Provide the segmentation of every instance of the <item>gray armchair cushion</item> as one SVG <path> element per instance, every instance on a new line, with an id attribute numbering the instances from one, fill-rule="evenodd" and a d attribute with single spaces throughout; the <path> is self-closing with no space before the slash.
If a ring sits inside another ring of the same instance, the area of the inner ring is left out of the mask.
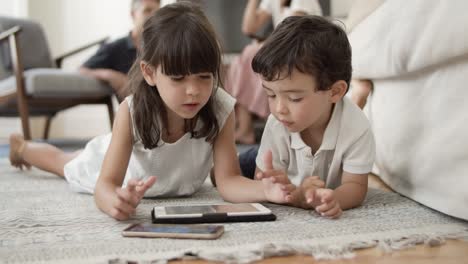
<path id="1" fill-rule="evenodd" d="M 91 77 L 84 76 L 76 72 L 68 72 L 58 69 L 31 69 L 24 72 L 26 91 L 28 95 L 39 98 L 40 97 L 73 98 L 78 98 L 82 97 L 107 95 L 112 93 L 110 86 L 103 82 L 97 80 Z M 16 82 L 14 76 L 12 76 L 4 80 L 0 81 L 0 95 L 16 90 Z"/>
<path id="2" fill-rule="evenodd" d="M 3 64 L 3 63 L 0 62 L 0 76 L 0 80 L 2 80 L 9 76 L 10 75 L 5 68 Z M 0 60 L 1 62 L 1 50 L 0 51 Z M 0 48 L 1 49 L 1 46 Z"/>
<path id="3" fill-rule="evenodd" d="M 24 69 L 37 68 L 43 68 L 54 67 L 54 65 L 45 35 L 41 25 L 34 21 L 9 17 L 0 16 L 0 31 L 7 30 L 15 26 L 20 26 L 22 30 L 19 34 L 19 49 L 21 53 L 22 62 Z M 11 58 L 6 54 L 10 54 L 8 48 L 8 44 L 4 43 L 0 48 L 1 58 L 1 62 L 6 69 L 11 70 Z"/>

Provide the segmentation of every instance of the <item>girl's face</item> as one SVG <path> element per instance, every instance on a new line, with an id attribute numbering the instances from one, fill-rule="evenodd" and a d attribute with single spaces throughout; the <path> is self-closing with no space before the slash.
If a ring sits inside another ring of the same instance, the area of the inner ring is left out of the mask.
<path id="1" fill-rule="evenodd" d="M 212 93 L 214 82 L 214 78 L 213 74 L 209 72 L 205 72 L 182 76 L 170 76 L 162 73 L 160 65 L 156 70 L 151 70 L 151 74 L 144 74 L 146 81 L 151 85 L 156 86 L 162 99 L 166 106 L 169 116 L 173 113 L 182 118 L 186 119 L 190 119 L 196 116 L 197 114 L 208 101 Z"/>

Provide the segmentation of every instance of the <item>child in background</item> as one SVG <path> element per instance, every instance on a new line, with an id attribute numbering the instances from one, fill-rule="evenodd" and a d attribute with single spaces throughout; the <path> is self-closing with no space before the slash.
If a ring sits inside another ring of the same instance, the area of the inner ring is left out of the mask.
<path id="1" fill-rule="evenodd" d="M 236 107 L 236 123 L 235 138 L 238 143 L 245 144 L 251 144 L 255 143 L 255 136 L 252 120 L 253 114 L 265 120 L 269 116 L 268 101 L 262 89 L 260 78 L 251 70 L 251 62 L 254 56 L 263 43 L 254 35 L 272 19 L 275 26 L 281 22 L 284 18 L 289 16 L 312 15 L 322 15 L 322 10 L 317 0 L 248 0 L 244 12 L 242 24 L 242 30 L 245 35 L 257 38 L 243 49 L 242 53 L 230 64 L 224 84 L 227 91 L 236 98 L 237 102 Z"/>
<path id="2" fill-rule="evenodd" d="M 66 153 L 49 144 L 24 141 L 21 135 L 15 134 L 10 137 L 10 160 L 13 166 L 20 167 L 31 165 L 65 178 L 75 191 L 94 194 L 96 204 L 102 211 L 118 220 L 125 220 L 132 216 L 142 197 L 171 197 L 191 195 L 201 187 L 213 165 L 219 191 L 224 199 L 231 202 L 257 202 L 268 201 L 285 204 L 285 198 L 292 185 L 273 183 L 270 179 L 254 181 L 241 176 L 234 141 L 234 99 L 218 87 L 220 75 L 221 52 L 212 27 L 201 10 L 190 3 L 178 3 L 162 7 L 144 23 L 140 52 L 130 71 L 129 86 L 133 94 L 127 97 L 120 105 L 111 134 L 96 137 L 87 144 L 84 150 L 73 153 Z"/>
<path id="3" fill-rule="evenodd" d="M 372 168 L 375 157 L 375 144 L 369 122 L 359 108 L 344 96 L 348 89 L 352 71 L 351 60 L 351 48 L 345 31 L 337 25 L 321 17 L 315 16 L 287 17 L 275 30 L 252 60 L 252 69 L 262 77 L 262 85 L 268 97 L 269 107 L 272 114 L 268 118 L 256 160 L 257 167 L 256 178 L 261 179 L 269 178 L 276 182 L 293 185 L 297 187 L 286 199 L 292 205 L 305 208 L 313 208 L 321 215 L 332 218 L 338 218 L 344 210 L 359 206 L 366 196 L 368 175 Z"/>

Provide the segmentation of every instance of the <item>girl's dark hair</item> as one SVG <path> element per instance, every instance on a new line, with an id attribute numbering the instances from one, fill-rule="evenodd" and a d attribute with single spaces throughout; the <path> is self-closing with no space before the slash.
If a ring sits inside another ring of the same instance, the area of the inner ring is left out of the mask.
<path id="1" fill-rule="evenodd" d="M 282 21 L 269 37 L 254 58 L 252 62 L 252 67 L 255 73 L 259 73 L 266 81 L 273 81 L 290 77 L 294 68 L 303 73 L 314 75 L 317 82 L 317 90 L 326 90 L 330 89 L 332 84 L 339 80 L 344 80 L 349 85 L 352 73 L 351 57 L 351 48 L 346 33 L 341 27 L 322 17 L 316 16 L 291 16 Z"/>
<path id="2" fill-rule="evenodd" d="M 165 105 L 157 89 L 147 84 L 142 75 L 140 68 L 140 61 L 144 61 L 155 67 L 161 66 L 161 70 L 165 75 L 182 76 L 204 72 L 211 72 L 214 77 L 214 94 L 220 83 L 221 50 L 213 28 L 204 14 L 198 6 L 187 2 L 180 2 L 163 7 L 153 14 L 145 23 L 143 28 L 141 45 L 135 62 L 129 72 L 129 78 L 128 89 L 133 92 L 133 120 L 136 132 L 146 149 L 157 148 L 163 129 L 169 127 Z M 219 125 L 215 114 L 213 96 L 211 96 L 207 103 L 193 119 L 185 121 L 185 132 L 191 132 L 192 137 L 199 138 L 206 137 L 208 142 L 213 142 L 219 132 Z M 195 132 L 195 123 L 198 119 L 202 125 L 199 130 Z"/>

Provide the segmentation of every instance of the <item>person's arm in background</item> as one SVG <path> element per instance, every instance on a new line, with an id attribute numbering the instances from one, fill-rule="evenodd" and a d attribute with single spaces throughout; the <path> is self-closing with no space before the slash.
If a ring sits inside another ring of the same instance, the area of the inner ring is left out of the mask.
<path id="1" fill-rule="evenodd" d="M 124 91 L 125 86 L 128 80 L 127 75 L 115 70 L 103 68 L 98 68 L 96 69 L 84 67 L 86 66 L 82 66 L 79 68 L 79 72 L 84 75 L 89 76 L 108 83 L 116 93 L 119 98 L 121 99 L 125 98 L 126 94 Z"/>
<path id="2" fill-rule="evenodd" d="M 118 96 L 121 101 L 126 95 L 124 92 L 124 88 L 128 80 L 127 75 L 119 71 L 115 70 L 115 59 L 116 53 L 120 53 L 117 49 L 116 42 L 113 42 L 102 45 L 97 52 L 86 61 L 79 69 L 80 74 L 94 78 L 105 82 L 109 84 Z"/>
<path id="3" fill-rule="evenodd" d="M 242 32 L 246 35 L 253 35 L 264 25 L 271 19 L 271 14 L 264 10 L 258 8 L 259 0 L 248 0 L 246 7 L 244 11 L 243 19 L 242 24 Z"/>

